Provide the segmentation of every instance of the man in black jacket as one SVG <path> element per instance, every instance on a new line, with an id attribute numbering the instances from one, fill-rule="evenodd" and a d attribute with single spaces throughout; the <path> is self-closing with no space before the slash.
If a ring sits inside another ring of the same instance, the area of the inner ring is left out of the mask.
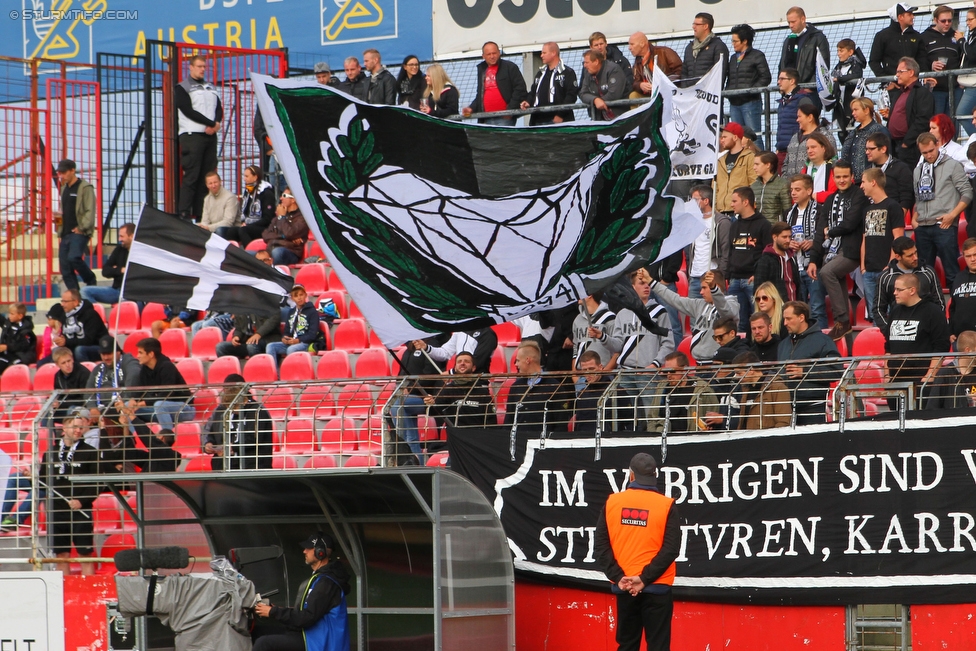
<path id="1" fill-rule="evenodd" d="M 962 56 L 961 46 L 956 40 L 955 31 L 952 27 L 954 12 L 949 6 L 941 5 L 934 10 L 932 16 L 933 24 L 922 32 L 921 36 L 924 52 L 923 58 L 927 61 L 927 65 L 920 64 L 922 70 L 932 72 L 955 70 L 960 67 Z M 953 96 L 953 106 L 958 106 L 962 91 L 957 82 L 946 77 L 925 79 L 931 89 L 935 103 L 934 114 L 950 114 L 949 105 L 950 92 Z"/>
<path id="2" fill-rule="evenodd" d="M 935 114 L 935 104 L 933 96 L 927 86 L 919 81 L 919 64 L 913 59 L 905 57 L 899 60 L 896 72 L 896 87 L 889 90 L 890 110 L 882 109 L 881 114 L 888 119 L 887 125 L 894 148 L 894 155 L 912 167 L 916 165 L 920 157 L 919 149 L 916 140 L 919 135 L 928 131 L 930 118 Z"/>
<path id="3" fill-rule="evenodd" d="M 91 285 L 81 288 L 81 297 L 92 303 L 99 303 L 114 304 L 118 303 L 129 251 L 134 233 L 135 225 L 127 222 L 118 228 L 118 242 L 102 269 L 102 275 L 106 278 L 112 279 L 112 287 L 106 287 Z"/>
<path id="4" fill-rule="evenodd" d="M 501 51 L 496 43 L 489 41 L 482 48 L 483 60 L 477 67 L 478 84 L 476 97 L 471 105 L 462 109 L 462 115 L 466 117 L 473 113 L 492 112 L 518 109 L 523 101 L 527 100 L 528 95 L 523 77 L 519 68 L 516 64 L 501 59 Z M 516 126 L 516 117 L 481 118 L 480 123 L 507 126 Z"/>
<path id="5" fill-rule="evenodd" d="M 515 361 L 520 377 L 510 387 L 506 408 L 504 426 L 539 434 L 545 426 L 547 432 L 566 431 L 569 422 L 573 415 L 575 395 L 573 379 L 569 376 L 554 376 L 544 374 L 541 367 L 541 350 L 534 341 L 522 342 L 517 350 Z"/>
<path id="6" fill-rule="evenodd" d="M 370 104 L 379 105 L 394 105 L 396 97 L 396 80 L 386 67 L 382 66 L 380 53 L 375 49 L 364 50 L 363 56 L 364 66 L 370 74 L 367 100 Z"/>
<path id="7" fill-rule="evenodd" d="M 830 50 L 828 42 L 822 31 L 807 23 L 804 10 L 799 7 L 792 7 L 787 13 L 787 21 L 791 31 L 784 40 L 779 66 L 779 72 L 789 68 L 795 68 L 798 73 L 798 84 L 812 83 L 816 81 L 817 50 L 819 50 L 826 65 L 830 67 Z M 819 96 L 815 92 L 811 98 L 815 103 L 820 104 Z"/>
<path id="8" fill-rule="evenodd" d="M 186 422 L 192 420 L 195 414 L 190 391 L 186 387 L 186 382 L 173 362 L 162 353 L 159 341 L 151 337 L 140 340 L 137 344 L 137 359 L 142 367 L 138 387 L 155 389 L 142 392 L 139 400 L 129 402 L 128 407 L 138 407 L 136 414 L 145 420 L 155 419 L 164 429 L 175 430 L 175 422 Z"/>
<path id="9" fill-rule="evenodd" d="M 44 470 L 51 507 L 47 515 L 52 537 L 52 551 L 65 562 L 58 562 L 57 568 L 67 575 L 69 571 L 68 558 L 73 546 L 81 557 L 94 556 L 92 506 L 98 494 L 97 484 L 73 482 L 69 478 L 98 474 L 98 452 L 82 440 L 84 432 L 75 419 L 69 419 L 64 423 L 61 440 L 58 445 L 44 453 Z M 81 565 L 83 575 L 94 575 L 95 566 L 90 562 Z"/>
<path id="10" fill-rule="evenodd" d="M 801 300 L 798 296 L 800 280 L 798 265 L 790 246 L 792 239 L 792 229 L 789 223 L 778 221 L 771 226 L 771 233 L 772 243 L 766 246 L 756 265 L 753 285 L 757 288 L 766 282 L 772 282 L 783 301 Z"/>
<path id="11" fill-rule="evenodd" d="M 368 102 L 368 96 L 370 80 L 363 72 L 358 59 L 353 56 L 344 59 L 344 68 L 346 79 L 338 84 L 338 89 L 364 102 Z"/>
<path id="12" fill-rule="evenodd" d="M 263 353 L 266 349 L 268 344 L 281 339 L 280 327 L 281 323 L 280 315 L 263 316 L 259 315 L 244 314 L 233 316 L 234 329 L 230 340 L 218 343 L 215 349 L 215 354 L 219 357 L 232 355 L 242 360 Z"/>
<path id="13" fill-rule="evenodd" d="M 267 411 L 247 393 L 243 393 L 246 379 L 239 374 L 231 374 L 224 379 L 225 385 L 221 392 L 220 405 L 207 423 L 204 453 L 212 455 L 211 466 L 212 470 L 269 469 L 273 467 L 273 423 Z"/>
<path id="14" fill-rule="evenodd" d="M 124 388 L 131 388 L 139 385 L 141 370 L 138 360 L 130 354 L 123 352 L 121 345 L 110 335 L 104 335 L 99 342 L 101 362 L 94 367 L 86 384 L 86 388 L 96 390 L 88 396 L 85 406 L 90 410 L 92 418 L 96 418 L 100 415 L 117 400 L 124 397 Z"/>
<path id="15" fill-rule="evenodd" d="M 694 36 L 691 42 L 687 45 L 684 53 L 681 77 L 683 86 L 688 87 L 693 86 L 719 62 L 722 62 L 722 80 L 726 80 L 729 63 L 729 53 L 728 48 L 722 40 L 713 33 L 714 19 L 710 13 L 701 12 L 695 15 L 692 26 Z"/>
<path id="16" fill-rule="evenodd" d="M 901 2 L 890 9 L 891 25 L 875 34 L 868 65 L 876 76 L 894 76 L 899 60 L 904 57 L 911 57 L 922 65 L 927 63 L 920 33 L 914 29 L 914 13 L 918 8 Z"/>
<path id="17" fill-rule="evenodd" d="M 771 242 L 771 224 L 763 215 L 755 210 L 755 195 L 751 187 L 745 186 L 734 190 L 731 197 L 731 208 L 737 218 L 733 223 L 731 233 L 732 248 L 729 259 L 730 279 L 728 294 L 736 298 L 740 309 L 739 327 L 744 333 L 754 308 L 754 277 L 756 265 L 762 253 Z"/>
<path id="18" fill-rule="evenodd" d="M 951 339 L 954 342 L 962 332 L 969 330 L 976 330 L 976 239 L 970 238 L 963 243 L 962 249 L 967 268 L 958 272 L 953 283 L 949 308 L 949 319 Z"/>
<path id="19" fill-rule="evenodd" d="M 861 189 L 853 184 L 853 172 L 848 161 L 838 160 L 834 167 L 834 179 L 838 190 L 827 197 L 820 207 L 815 238 L 808 272 L 814 279 L 819 277 L 830 299 L 835 322 L 829 335 L 835 342 L 851 332 L 850 303 L 846 280 L 848 275 L 860 267 L 865 215 L 868 205 L 866 197 Z"/>
<path id="20" fill-rule="evenodd" d="M 890 323 L 889 310 L 895 300 L 894 280 L 902 274 L 913 274 L 920 277 L 918 295 L 924 299 L 937 305 L 944 311 L 945 307 L 941 285 L 933 268 L 920 263 L 915 241 L 906 235 L 895 239 L 892 244 L 894 258 L 878 278 L 877 289 L 877 302 L 874 312 L 876 325 L 886 337 Z"/>
<path id="21" fill-rule="evenodd" d="M 950 351 L 949 329 L 944 310 L 919 296 L 919 278 L 913 274 L 902 274 L 894 280 L 895 304 L 891 309 L 885 349 L 888 354 L 895 355 L 944 353 Z M 932 382 L 942 363 L 940 356 L 929 359 L 888 359 L 886 366 L 886 381 L 910 381 L 917 385 Z"/>
<path id="22" fill-rule="evenodd" d="M 869 135 L 866 140 L 865 149 L 867 161 L 884 172 L 886 179 L 885 190 L 888 197 L 897 201 L 903 209 L 910 212 L 913 208 L 915 203 L 913 172 L 912 167 L 891 155 L 891 140 L 887 134 L 880 132 Z"/>
<path id="23" fill-rule="evenodd" d="M 67 417 L 71 410 L 82 405 L 85 401 L 85 395 L 80 391 L 86 388 L 91 373 L 81 362 L 76 360 L 71 350 L 65 347 L 57 347 L 52 352 L 52 358 L 59 370 L 54 376 L 54 389 L 60 393 L 60 401 L 53 404 L 53 421 L 57 422 Z M 51 421 L 45 423 L 46 428 L 51 429 Z"/>
<path id="24" fill-rule="evenodd" d="M 781 339 L 780 335 L 773 332 L 771 325 L 771 318 L 766 312 L 756 312 L 750 318 L 751 339 L 750 350 L 756 354 L 761 362 L 773 362 L 778 361 L 778 349 Z"/>
<path id="25" fill-rule="evenodd" d="M 33 321 L 27 314 L 26 304 L 21 303 L 14 303 L 9 306 L 7 319 L 0 315 L 0 375 L 9 366 L 17 364 L 33 364 L 36 360 L 37 341 L 33 329 Z"/>
<path id="26" fill-rule="evenodd" d="M 496 424 L 494 405 L 487 381 L 480 375 L 474 375 L 474 356 L 468 352 L 459 352 L 456 357 L 454 370 L 444 385 L 434 394 L 429 393 L 422 399 L 432 412 L 446 420 L 450 426 L 461 427 L 475 427 L 482 428 Z"/>
<path id="27" fill-rule="evenodd" d="M 579 85 L 576 72 L 561 61 L 558 43 L 548 42 L 541 47 L 541 58 L 544 64 L 537 72 L 527 99 L 520 104 L 521 109 L 558 105 L 571 105 L 576 103 L 579 90 Z M 533 113 L 530 117 L 530 126 L 571 121 L 575 119 L 572 109 L 559 112 Z"/>
<path id="28" fill-rule="evenodd" d="M 303 544 L 305 562 L 313 571 L 312 576 L 299 589 L 295 608 L 259 603 L 254 608 L 256 615 L 274 620 L 288 629 L 285 634 L 267 635 L 258 638 L 253 647 L 253 651 L 280 651 L 284 649 L 300 651 L 319 649 L 346 649 L 350 647 L 346 602 L 346 595 L 350 592 L 349 575 L 342 563 L 337 560 L 330 560 L 334 546 L 333 539 L 319 531 L 309 537 Z"/>
<path id="29" fill-rule="evenodd" d="M 106 326 L 102 318 L 95 310 L 90 302 L 81 299 L 78 290 L 66 290 L 62 295 L 59 305 L 51 308 L 56 318 L 64 323 L 61 333 L 52 338 L 53 345 L 70 348 L 79 362 L 90 361 L 98 361 L 100 357 L 98 343 L 101 337 L 108 333 Z M 63 313 L 63 320 L 58 313 Z"/>

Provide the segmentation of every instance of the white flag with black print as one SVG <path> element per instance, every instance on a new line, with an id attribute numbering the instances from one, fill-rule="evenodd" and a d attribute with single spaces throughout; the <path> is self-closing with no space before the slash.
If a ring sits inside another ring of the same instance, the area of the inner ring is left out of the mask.
<path id="1" fill-rule="evenodd" d="M 137 224 L 129 255 L 120 299 L 149 301 L 196 310 L 211 310 L 235 314 L 279 315 L 281 298 L 287 296 L 294 283 L 292 278 L 261 262 L 247 252 L 205 229 L 153 208 L 145 206 Z"/>
<path id="2" fill-rule="evenodd" d="M 836 102 L 834 82 L 831 76 L 831 70 L 827 62 L 825 61 L 819 47 L 816 51 L 816 78 L 818 94 L 822 104 L 823 110 L 831 110 Z"/>
<path id="3" fill-rule="evenodd" d="M 668 146 L 672 165 L 671 179 L 709 179 L 714 178 L 718 149 L 719 123 L 722 81 L 722 62 L 720 61 L 692 87 L 678 88 L 661 70 L 660 65 L 655 65 L 653 71 L 653 89 L 662 96 L 664 106 L 661 132 Z"/>

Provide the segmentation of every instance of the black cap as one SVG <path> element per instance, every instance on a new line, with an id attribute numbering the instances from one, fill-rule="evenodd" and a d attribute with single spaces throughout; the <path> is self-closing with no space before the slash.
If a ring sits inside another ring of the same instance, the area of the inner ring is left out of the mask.
<path id="1" fill-rule="evenodd" d="M 99 340 L 99 354 L 111 354 L 120 348 L 113 337 L 109 335 L 104 335 Z"/>
<path id="2" fill-rule="evenodd" d="M 321 532 L 317 532 L 310 535 L 302 544 L 302 549 L 313 549 L 317 547 L 323 547 L 327 549 L 333 549 L 334 545 L 332 539 L 327 535 Z"/>
<path id="3" fill-rule="evenodd" d="M 731 363 L 737 355 L 736 351 L 730 348 L 724 347 L 720 347 L 716 352 L 713 358 L 713 361 L 721 363 Z"/>
<path id="4" fill-rule="evenodd" d="M 74 161 L 69 159 L 62 159 L 58 164 L 57 168 L 57 172 L 62 173 L 72 170 L 76 169 L 76 165 Z"/>
<path id="5" fill-rule="evenodd" d="M 913 14 L 918 11 L 918 8 L 919 7 L 904 3 L 898 3 L 896 6 L 896 14 L 899 15 L 906 13 L 909 13 Z"/>
<path id="6" fill-rule="evenodd" d="M 635 454 L 630 463 L 630 470 L 634 472 L 635 477 L 634 481 L 641 484 L 653 486 L 657 484 L 657 467 L 656 462 L 650 454 L 644 453 Z"/>

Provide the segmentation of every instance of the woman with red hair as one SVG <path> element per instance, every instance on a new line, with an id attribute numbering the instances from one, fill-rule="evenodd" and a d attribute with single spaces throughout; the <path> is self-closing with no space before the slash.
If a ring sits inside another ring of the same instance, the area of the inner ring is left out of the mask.
<path id="1" fill-rule="evenodd" d="M 966 148 L 955 141 L 956 129 L 953 121 L 947 114 L 936 114 L 931 118 L 929 131 L 937 138 L 940 149 L 948 156 L 960 162 L 969 176 L 976 175 L 976 168 L 966 155 Z"/>

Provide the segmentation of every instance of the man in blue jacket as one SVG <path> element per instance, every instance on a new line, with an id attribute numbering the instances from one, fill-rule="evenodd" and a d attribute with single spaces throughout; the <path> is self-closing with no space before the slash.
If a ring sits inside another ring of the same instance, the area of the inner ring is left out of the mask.
<path id="1" fill-rule="evenodd" d="M 285 329 L 280 341 L 268 343 L 265 352 L 273 357 L 280 364 L 281 358 L 295 352 L 308 351 L 310 345 L 321 343 L 323 335 L 319 327 L 319 315 L 312 302 L 308 301 L 308 295 L 305 288 L 299 284 L 294 284 L 290 293 L 295 306 L 291 309 L 285 322 Z"/>
<path id="2" fill-rule="evenodd" d="M 253 647 L 253 651 L 347 651 L 350 647 L 350 638 L 347 615 L 346 595 L 350 592 L 349 575 L 340 561 L 331 559 L 334 544 L 331 538 L 320 531 L 312 535 L 302 543 L 305 561 L 313 570 L 311 578 L 301 586 L 294 607 L 274 606 L 260 603 L 255 606 L 255 613 L 260 617 L 268 617 L 287 627 L 289 631 L 283 634 L 266 635 L 258 638 Z"/>

